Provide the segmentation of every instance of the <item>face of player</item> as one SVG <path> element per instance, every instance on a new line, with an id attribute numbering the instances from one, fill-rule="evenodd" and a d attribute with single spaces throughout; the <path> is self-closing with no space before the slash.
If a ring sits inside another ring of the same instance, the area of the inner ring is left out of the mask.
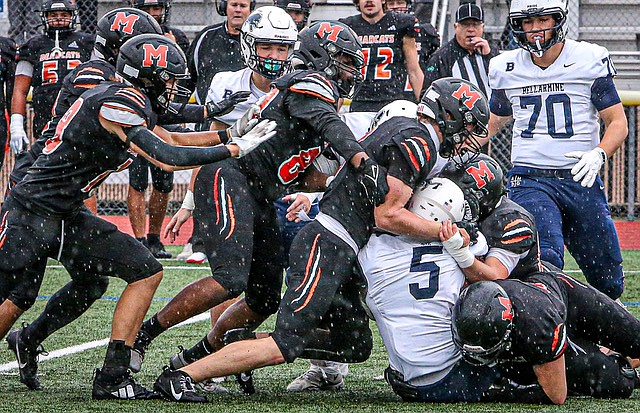
<path id="1" fill-rule="evenodd" d="M 141 7 L 141 9 L 149 14 L 159 23 L 161 23 L 164 13 L 164 7 L 160 5 L 152 5 L 154 6 L 149 6 Z"/>
<path id="2" fill-rule="evenodd" d="M 394 12 L 402 13 L 406 13 L 408 12 L 408 8 L 407 3 L 405 0 L 386 0 L 387 9 Z"/>
<path id="3" fill-rule="evenodd" d="M 265 59 L 286 60 L 289 54 L 289 46 L 283 44 L 261 43 L 256 43 L 256 52 L 258 56 Z"/>
<path id="4" fill-rule="evenodd" d="M 482 37 L 484 30 L 484 24 L 480 21 L 475 19 L 469 18 L 454 24 L 455 36 L 458 43 L 464 48 L 470 51 L 474 51 L 477 40 Z"/>
<path id="5" fill-rule="evenodd" d="M 165 86 L 168 100 L 171 102 L 174 100 L 177 90 L 177 82 L 175 79 L 171 79 L 166 82 L 165 81 Z"/>
<path id="6" fill-rule="evenodd" d="M 64 28 L 68 27 L 71 23 L 72 17 L 72 13 L 68 11 L 54 11 L 46 13 L 46 16 L 49 27 L 54 28 Z"/>
<path id="7" fill-rule="evenodd" d="M 553 30 L 548 30 L 555 26 L 555 19 L 550 15 L 544 15 L 542 16 L 538 16 L 522 19 L 522 30 L 527 32 L 526 37 L 528 42 L 534 44 L 538 42 L 542 45 L 553 37 Z"/>
<path id="8" fill-rule="evenodd" d="M 375 18 L 380 17 L 384 15 L 383 0 L 360 0 L 359 5 L 360 11 L 363 16 L 369 18 Z"/>
<path id="9" fill-rule="evenodd" d="M 227 4 L 227 19 L 230 27 L 236 30 L 240 29 L 245 20 L 246 20 L 251 12 L 250 7 L 250 0 L 230 0 Z"/>
<path id="10" fill-rule="evenodd" d="M 297 10 L 286 10 L 287 12 L 291 17 L 295 23 L 297 27 L 301 27 L 303 23 L 305 17 L 305 13 L 303 11 Z"/>

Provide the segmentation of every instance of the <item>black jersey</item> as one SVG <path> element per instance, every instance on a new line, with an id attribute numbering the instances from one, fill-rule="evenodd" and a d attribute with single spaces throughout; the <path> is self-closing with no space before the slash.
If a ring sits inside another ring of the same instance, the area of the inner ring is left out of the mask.
<path id="1" fill-rule="evenodd" d="M 148 98 L 138 90 L 121 83 L 113 82 L 105 82 L 82 95 L 68 110 L 57 125 L 55 134 L 47 141 L 44 149 L 24 178 L 13 188 L 11 193 L 17 201 L 36 214 L 61 218 L 68 216 L 82 207 L 84 199 L 88 198 L 93 190 L 113 172 L 118 172 L 128 167 L 132 160 L 126 144 L 118 137 L 108 132 L 100 125 L 99 114 L 106 118 L 123 125 L 144 125 L 151 129 L 156 125 L 156 118 Z"/>
<path id="2" fill-rule="evenodd" d="M 64 78 L 70 72 L 83 62 L 89 60 L 93 46 L 93 36 L 82 32 L 68 32 L 60 31 L 59 36 L 59 51 L 55 51 L 55 34 L 42 35 L 34 37 L 18 48 L 17 55 L 17 61 L 28 61 L 33 67 L 33 75 L 30 83 L 33 88 L 32 101 L 34 112 L 34 133 L 38 137 L 49 118 L 50 118 L 53 105 Z"/>
<path id="3" fill-rule="evenodd" d="M 283 193 L 288 186 L 296 183 L 301 175 L 328 144 L 343 158 L 349 159 L 362 149 L 349 129 L 341 120 L 337 112 L 339 94 L 336 84 L 317 71 L 299 70 L 283 76 L 274 82 L 270 91 L 261 104 L 261 117 L 274 120 L 278 123 L 276 136 L 262 144 L 252 152 L 239 160 L 253 187 L 260 192 L 259 197 L 274 203 Z"/>
<path id="4" fill-rule="evenodd" d="M 535 365 L 543 364 L 555 360 L 563 354 L 569 342 L 566 323 L 567 315 L 567 301 L 566 294 L 554 274 L 536 273 L 522 280 L 509 279 L 494 281 L 505 290 L 510 299 L 513 310 L 513 329 L 511 333 L 511 348 L 500 356 L 507 361 L 520 361 Z"/>
<path id="5" fill-rule="evenodd" d="M 16 44 L 12 39 L 4 37 L 0 37 L 0 113 L 4 114 L 5 109 L 10 108 L 11 97 L 12 95 L 15 66 Z M 0 170 L 4 161 L 6 138 L 8 137 L 8 128 L 6 116 L 0 116 L 0 148 Z"/>
<path id="6" fill-rule="evenodd" d="M 206 27 L 199 33 L 191 44 L 187 56 L 189 70 L 191 77 L 188 84 L 190 89 L 195 89 L 197 102 L 204 105 L 208 89 L 215 74 L 225 71 L 236 71 L 242 69 L 244 65 L 241 53 L 239 34 L 237 35 L 229 34 L 225 22 Z"/>
<path id="7" fill-rule="evenodd" d="M 415 26 L 417 22 L 414 16 L 402 13 L 387 12 L 381 20 L 374 24 L 370 24 L 359 15 L 351 16 L 340 20 L 355 31 L 361 43 L 366 65 L 363 70 L 364 81 L 358 93 L 354 98 L 354 102 L 365 101 L 389 102 L 394 100 L 403 98 L 407 76 L 403 46 L 403 40 L 405 36 L 415 37 Z"/>
<path id="8" fill-rule="evenodd" d="M 501 201 L 491 214 L 480 223 L 480 230 L 485 237 L 490 248 L 497 248 L 521 255 L 517 265 L 511 273 L 510 278 L 522 278 L 542 270 L 540 258 L 538 235 L 533 216 L 521 206 L 506 197 L 502 197 Z"/>
<path id="9" fill-rule="evenodd" d="M 387 174 L 396 178 L 413 188 L 426 181 L 427 176 L 435 164 L 437 157 L 436 132 L 417 121 L 403 117 L 395 117 L 385 122 L 360 141 L 367 153 L 377 163 L 387 169 Z M 373 229 L 375 222 L 373 213 L 374 209 L 358 180 L 357 173 L 353 168 L 342 168 L 321 201 L 320 210 L 338 221 L 350 234 L 361 249 L 365 245 Z"/>

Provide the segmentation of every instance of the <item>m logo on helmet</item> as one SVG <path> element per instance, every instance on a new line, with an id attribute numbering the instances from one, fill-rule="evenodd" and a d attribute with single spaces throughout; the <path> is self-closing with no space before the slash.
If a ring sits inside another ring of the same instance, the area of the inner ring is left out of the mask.
<path id="1" fill-rule="evenodd" d="M 129 14 L 125 12 L 118 12 L 115 16 L 112 24 L 110 28 L 112 32 L 113 31 L 120 31 L 125 34 L 132 34 L 134 27 L 135 23 L 139 18 L 139 16 L 135 14 Z"/>
<path id="2" fill-rule="evenodd" d="M 478 162 L 477 166 L 469 166 L 466 170 L 467 174 L 471 175 L 475 181 L 478 189 L 481 189 L 487 184 L 495 179 L 495 176 L 484 160 Z"/>
<path id="3" fill-rule="evenodd" d="M 502 320 L 508 320 L 513 321 L 513 313 L 512 304 L 509 298 L 503 297 L 498 297 L 500 304 L 506 309 L 502 312 L 501 316 Z"/>
<path id="4" fill-rule="evenodd" d="M 328 22 L 323 22 L 318 29 L 317 33 L 316 33 L 319 38 L 325 38 L 325 34 L 327 40 L 334 42 L 338 40 L 338 36 L 341 31 L 344 30 L 343 27 L 336 25 L 332 25 Z"/>
<path id="5" fill-rule="evenodd" d="M 458 99 L 463 101 L 462 103 L 470 110 L 474 108 L 475 103 L 482 98 L 480 93 L 476 91 L 471 89 L 469 85 L 465 83 L 461 83 L 459 88 L 451 95 Z"/>
<path id="6" fill-rule="evenodd" d="M 154 64 L 158 67 L 167 68 L 167 57 L 169 49 L 167 45 L 160 45 L 156 48 L 153 44 L 145 43 L 143 45 L 144 55 L 144 59 L 142 63 L 142 67 L 152 67 Z"/>

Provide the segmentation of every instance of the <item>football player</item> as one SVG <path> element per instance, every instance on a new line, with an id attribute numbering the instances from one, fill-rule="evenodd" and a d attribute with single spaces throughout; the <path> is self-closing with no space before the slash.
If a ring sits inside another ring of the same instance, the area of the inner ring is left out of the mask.
<path id="1" fill-rule="evenodd" d="M 170 26 L 169 22 L 171 11 L 171 0 L 131 0 L 131 6 L 149 13 L 160 25 L 165 35 L 176 42 L 186 55 L 190 45 L 189 40 L 185 33 L 180 29 Z"/>
<path id="2" fill-rule="evenodd" d="M 362 281 L 353 271 L 358 252 L 366 243 L 375 225 L 382 230 L 419 239 L 437 239 L 440 224 L 420 218 L 405 208 L 414 188 L 424 181 L 436 162 L 436 152 L 448 158 L 476 134 L 486 133 L 486 122 L 488 118 L 488 103 L 475 87 L 460 79 L 446 78 L 435 83 L 419 107 L 419 121 L 398 116 L 384 123 L 361 140 L 370 156 L 388 171 L 386 179 L 390 190 L 382 203 L 376 202 L 359 182 L 358 172 L 351 167 L 343 167 L 322 199 L 318 216 L 298 233 L 291 247 L 290 256 L 291 273 L 286 291 L 279 308 L 275 331 L 266 337 L 231 343 L 217 352 L 176 371 L 167 370 L 157 380 L 154 388 L 170 400 L 200 402 L 207 400 L 195 393 L 184 383 L 251 370 L 256 368 L 293 361 L 299 357 L 349 362 L 361 362 L 367 359 L 371 351 L 372 337 L 366 314 L 360 302 Z M 309 34 L 318 36 L 332 30 L 321 30 L 323 21 L 300 33 L 301 43 L 299 55 L 309 63 L 317 60 L 309 49 L 317 44 L 305 41 Z M 469 91 L 465 97 L 456 97 L 462 89 Z M 236 334 L 236 338 L 248 338 L 250 334 Z"/>
<path id="3" fill-rule="evenodd" d="M 273 203 L 292 185 L 296 184 L 327 144 L 346 160 L 356 176 L 355 184 L 363 187 L 367 196 L 378 203 L 387 191 L 386 182 L 376 163 L 366 155 L 348 128 L 338 117 L 337 108 L 339 98 L 353 95 L 361 79 L 359 69 L 363 63 L 360 45 L 354 33 L 346 26 L 337 22 L 321 21 L 300 32 L 300 49 L 295 57 L 306 70 L 297 70 L 274 81 L 270 91 L 260 102 L 261 118 L 272 119 L 278 123 L 276 142 L 240 162 L 228 162 L 199 170 L 194 189 L 195 199 L 194 220 L 200 223 L 197 233 L 203 238 L 213 274 L 186 287 L 158 313 L 144 323 L 134 346 L 143 354 L 150 342 L 168 328 L 244 292 L 245 299 L 237 304 L 243 308 L 241 317 L 259 324 L 277 310 L 280 299 L 284 261 L 282 243 L 273 241 L 280 239 Z M 279 67 L 286 55 L 277 53 L 267 60 L 251 53 L 258 66 L 264 65 L 263 73 L 268 73 Z M 212 350 L 205 337 L 201 351 L 207 354 Z M 256 24 L 247 20 L 248 32 L 258 29 Z M 283 10 L 268 8 L 274 14 Z M 255 50 L 260 51 L 259 41 Z M 294 22 L 285 14 L 289 22 Z"/>
<path id="4" fill-rule="evenodd" d="M 93 37 L 88 34 L 75 31 L 77 12 L 75 3 L 70 0 L 43 0 L 41 10 L 41 17 L 44 28 L 44 34 L 32 38 L 17 49 L 17 63 L 11 109 L 11 148 L 16 155 L 29 145 L 29 135 L 37 139 L 50 116 L 55 99 L 61 87 L 63 78 L 77 66 L 89 59 L 93 48 Z M 25 129 L 26 102 L 30 87 L 33 87 L 32 104 L 34 112 L 33 129 L 28 136 Z"/>
<path id="5" fill-rule="evenodd" d="M 385 10 L 384 0 L 353 0 L 360 14 L 345 18 L 340 20 L 356 32 L 363 46 L 363 51 L 365 58 L 365 66 L 362 71 L 364 78 L 363 86 L 358 94 L 351 103 L 350 111 L 365 111 L 376 112 L 393 100 L 406 98 L 404 93 L 407 76 L 416 101 L 420 99 L 420 93 L 424 76 L 419 66 L 414 27 L 417 22 L 413 16 L 405 13 L 396 13 Z"/>
<path id="6" fill-rule="evenodd" d="M 540 236 L 541 258 L 559 268 L 563 268 L 565 244 L 590 284 L 614 299 L 622 295 L 624 284 L 620 247 L 604 191 L 604 186 L 598 174 L 606 159 L 612 156 L 623 143 L 627 135 L 627 120 L 613 81 L 616 73 L 607 50 L 599 45 L 567 39 L 567 0 L 512 0 L 509 17 L 519 49 L 508 51 L 492 59 L 489 68 L 489 79 L 492 89 L 489 135 L 493 137 L 510 119 L 514 119 L 511 159 L 514 167 L 508 174 L 509 197 L 529 211 L 534 216 Z M 604 121 L 605 131 L 601 138 L 599 118 Z"/>
<path id="7" fill-rule="evenodd" d="M 15 64 L 16 44 L 12 39 L 5 37 L 0 37 L 0 91 L 0 113 L 5 114 L 10 109 L 15 69 Z M 0 139 L 0 170 L 2 167 L 6 150 L 8 150 L 7 144 L 8 144 L 9 129 L 6 116 L 0 116 L 0 137 L 5 137 Z"/>
<path id="8" fill-rule="evenodd" d="M 256 124 L 238 125 L 216 133 L 171 134 L 156 126 L 157 114 L 168 110 L 174 95 L 184 93 L 175 82 L 188 75 L 186 60 L 178 46 L 166 37 L 154 34 L 135 36 L 121 47 L 116 66 L 117 79 L 96 86 L 76 100 L 57 125 L 56 132 L 48 141 L 43 151 L 25 177 L 11 191 L 0 212 L 0 274 L 2 303 L 0 307 L 0 336 L 4 336 L 15 320 L 34 303 L 49 257 L 59 259 L 75 280 L 85 280 L 84 285 L 91 287 L 91 280 L 103 275 L 120 277 L 128 283 L 115 310 L 111 337 L 103 368 L 96 372 L 93 389 L 93 398 L 143 399 L 155 397 L 154 393 L 135 383 L 128 371 L 132 343 L 162 275 L 162 267 L 140 243 L 84 209 L 82 201 L 113 172 L 125 169 L 131 164 L 130 150 L 167 169 L 178 169 L 207 163 L 233 156 L 244 156 L 274 134 L 272 125 L 264 121 L 245 134 L 246 130 Z M 172 145 L 214 145 L 221 141 L 228 143 L 217 147 L 181 148 Z M 18 340 L 10 340 L 9 345 L 19 355 Z M 64 313 L 65 309 L 54 309 L 53 316 Z"/>
<path id="9" fill-rule="evenodd" d="M 465 359 L 477 365 L 492 365 L 498 363 L 505 378 L 501 388 L 489 393 L 489 400 L 508 402 L 543 403 L 564 404 L 568 391 L 584 395 L 602 398 L 626 398 L 630 396 L 637 380 L 636 374 L 627 359 L 616 353 L 605 355 L 597 345 L 603 345 L 626 356 L 637 358 L 640 354 L 640 321 L 633 317 L 627 310 L 599 291 L 563 273 L 532 273 L 528 278 L 477 282 L 463 291 L 453 310 L 453 338 Z"/>
<path id="10" fill-rule="evenodd" d="M 274 5 L 285 10 L 292 18 L 294 21 L 299 32 L 306 27 L 308 22 L 309 16 L 311 12 L 312 6 L 311 0 L 274 0 Z"/>

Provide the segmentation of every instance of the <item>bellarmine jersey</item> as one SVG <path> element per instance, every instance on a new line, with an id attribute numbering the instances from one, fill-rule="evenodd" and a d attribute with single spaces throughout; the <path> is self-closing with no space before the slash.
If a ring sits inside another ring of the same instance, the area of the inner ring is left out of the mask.
<path id="1" fill-rule="evenodd" d="M 571 151 L 589 151 L 600 143 L 598 112 L 620 101 L 610 79 L 616 74 L 606 48 L 591 43 L 566 40 L 563 50 L 552 65 L 544 69 L 533 63 L 529 52 L 519 49 L 505 52 L 491 60 L 489 68 L 489 80 L 493 93 L 491 101 L 491 111 L 497 115 L 506 116 L 513 114 L 514 119 L 513 134 L 512 161 L 513 165 L 549 169 L 570 169 L 576 162 L 563 155 Z"/>

